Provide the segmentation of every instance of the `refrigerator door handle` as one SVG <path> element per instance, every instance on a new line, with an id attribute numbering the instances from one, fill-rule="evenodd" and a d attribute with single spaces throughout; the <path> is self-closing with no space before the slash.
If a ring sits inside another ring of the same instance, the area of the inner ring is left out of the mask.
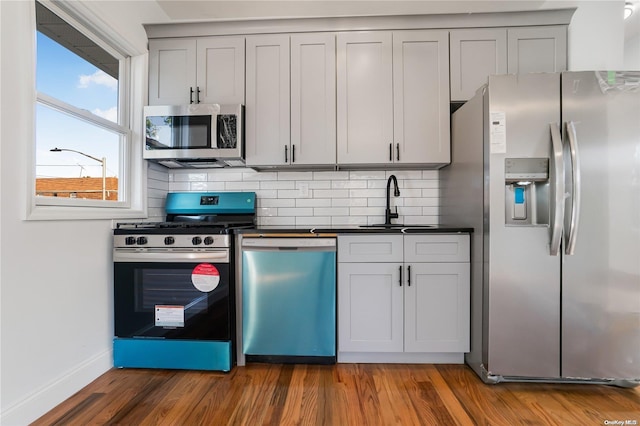
<path id="1" fill-rule="evenodd" d="M 572 197 L 570 223 L 568 231 L 567 243 L 565 249 L 565 254 L 569 255 L 573 255 L 575 251 L 576 240 L 578 231 L 580 215 L 580 202 L 581 186 L 580 169 L 577 134 L 575 127 L 575 123 L 570 121 L 566 123 L 566 128 L 569 144 L 572 168 L 571 172 L 572 178 Z"/>
<path id="2" fill-rule="evenodd" d="M 564 197 L 565 193 L 565 188 L 564 181 L 565 177 L 563 153 L 563 149 L 559 124 L 555 122 L 550 124 L 552 156 L 553 169 L 550 176 L 552 180 L 551 209 L 552 214 L 550 228 L 550 255 L 555 256 L 559 255 L 562 235 L 565 205 Z"/>

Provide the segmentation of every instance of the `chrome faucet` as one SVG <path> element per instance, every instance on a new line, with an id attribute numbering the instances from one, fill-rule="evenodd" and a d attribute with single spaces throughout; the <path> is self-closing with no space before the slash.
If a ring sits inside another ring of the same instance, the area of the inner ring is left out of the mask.
<path id="1" fill-rule="evenodd" d="M 386 191 L 386 198 L 385 221 L 385 225 L 391 225 L 391 220 L 399 217 L 397 210 L 397 205 L 395 208 L 395 212 L 392 213 L 390 207 L 390 189 L 391 183 L 393 180 L 394 188 L 394 196 L 396 197 L 400 196 L 400 193 L 395 175 L 390 175 L 387 182 Z"/>

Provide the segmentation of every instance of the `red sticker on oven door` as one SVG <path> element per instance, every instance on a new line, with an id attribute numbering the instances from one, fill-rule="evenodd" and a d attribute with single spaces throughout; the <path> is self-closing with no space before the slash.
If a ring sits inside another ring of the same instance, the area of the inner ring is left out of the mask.
<path id="1" fill-rule="evenodd" d="M 220 279 L 220 274 L 218 270 L 214 265 L 207 263 L 201 263 L 194 268 L 192 274 L 192 282 L 196 289 L 202 292 L 211 292 L 218 286 Z"/>

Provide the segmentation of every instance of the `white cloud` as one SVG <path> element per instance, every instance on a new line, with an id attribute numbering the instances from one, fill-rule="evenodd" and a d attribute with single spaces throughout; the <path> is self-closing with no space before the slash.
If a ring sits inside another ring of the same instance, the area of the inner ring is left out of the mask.
<path id="1" fill-rule="evenodd" d="M 78 88 L 88 88 L 91 84 L 95 84 L 105 86 L 113 90 L 117 89 L 118 81 L 101 70 L 97 70 L 94 74 L 90 75 L 79 75 Z"/>
<path id="2" fill-rule="evenodd" d="M 113 107 L 106 110 L 96 109 L 95 109 L 91 112 L 96 115 L 111 121 L 117 123 L 118 116 L 117 115 L 117 107 Z"/>

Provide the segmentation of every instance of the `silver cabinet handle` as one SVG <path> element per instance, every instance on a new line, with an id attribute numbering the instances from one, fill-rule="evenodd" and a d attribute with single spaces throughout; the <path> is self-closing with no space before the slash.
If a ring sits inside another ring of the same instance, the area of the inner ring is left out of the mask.
<path id="1" fill-rule="evenodd" d="M 551 210 L 552 214 L 550 228 L 550 255 L 555 256 L 559 255 L 562 233 L 564 214 L 564 199 L 565 187 L 564 183 L 565 175 L 564 168 L 563 149 L 559 125 L 557 122 L 550 123 L 552 157 L 553 167 L 550 171 L 550 180 L 552 185 L 551 202 Z"/>
<path id="2" fill-rule="evenodd" d="M 574 122 L 566 122 L 566 128 L 568 137 L 571 161 L 572 191 L 571 213 L 567 239 L 565 249 L 566 255 L 573 255 L 575 251 L 576 242 L 579 225 L 580 213 L 581 177 L 580 179 L 580 167 L 577 135 Z"/>

